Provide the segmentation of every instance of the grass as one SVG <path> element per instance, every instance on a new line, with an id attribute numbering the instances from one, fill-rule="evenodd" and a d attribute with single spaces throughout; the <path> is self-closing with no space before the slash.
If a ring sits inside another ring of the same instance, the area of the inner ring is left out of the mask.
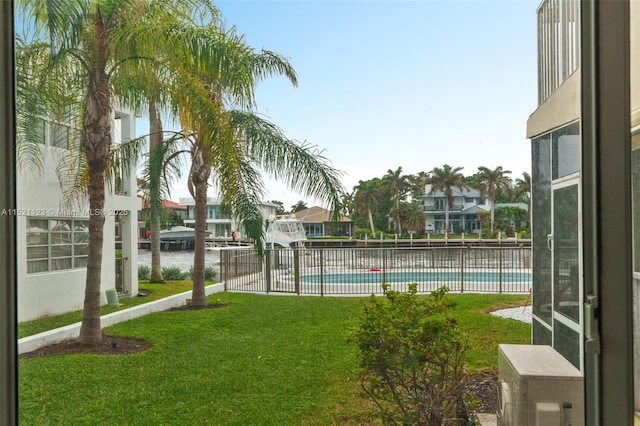
<path id="1" fill-rule="evenodd" d="M 226 425 L 285 425 L 378 424 L 376 409 L 360 394 L 358 385 L 356 347 L 347 337 L 362 314 L 363 298 L 305 297 L 219 293 L 209 297 L 210 302 L 229 303 L 226 307 L 217 309 L 155 313 L 107 328 L 107 333 L 148 339 L 154 346 L 140 354 L 115 356 L 81 355 L 26 359 L 19 360 L 19 405 L 20 424 L 183 425 L 199 424 Z M 454 315 L 470 338 L 469 365 L 475 369 L 496 368 L 498 343 L 529 343 L 530 325 L 488 315 L 486 310 L 525 303 L 526 296 L 451 294 L 457 304 Z"/>
<path id="2" fill-rule="evenodd" d="M 143 297 L 120 298 L 118 307 L 112 307 L 107 305 L 101 306 L 101 315 L 107 314 L 124 309 L 184 292 L 192 289 L 192 281 L 168 281 L 164 284 L 151 284 L 147 281 L 140 280 L 139 283 L 139 291 L 146 291 L 150 295 Z M 82 310 L 79 310 L 59 315 L 45 317 L 35 320 L 22 322 L 18 324 L 18 338 L 22 338 L 42 332 L 76 323 L 82 321 Z"/>

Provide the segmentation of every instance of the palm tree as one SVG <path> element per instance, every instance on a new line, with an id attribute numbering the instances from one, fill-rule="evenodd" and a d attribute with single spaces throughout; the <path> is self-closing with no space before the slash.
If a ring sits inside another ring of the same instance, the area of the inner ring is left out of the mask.
<path id="1" fill-rule="evenodd" d="M 398 235 L 402 235 L 402 226 L 400 216 L 400 202 L 404 197 L 408 186 L 406 176 L 402 176 L 402 167 L 398 167 L 395 171 L 390 169 L 388 171 L 383 177 L 384 191 L 391 196 L 394 204 L 395 220 L 396 228 Z"/>
<path id="2" fill-rule="evenodd" d="M 301 200 L 295 204 L 291 206 L 291 212 L 294 213 L 298 212 L 299 211 L 307 209 L 308 207 L 305 201 Z"/>
<path id="3" fill-rule="evenodd" d="M 523 171 L 523 177 L 516 179 L 513 193 L 514 201 L 517 201 L 522 199 L 526 200 L 529 219 L 529 223 L 531 223 L 531 177 L 529 173 Z"/>
<path id="4" fill-rule="evenodd" d="M 499 191 L 506 191 L 510 188 L 511 180 L 507 175 L 512 172 L 508 170 L 503 170 L 502 166 L 498 166 L 493 170 L 483 166 L 478 168 L 477 182 L 480 186 L 481 197 L 484 197 L 488 195 L 491 201 L 491 231 L 493 234 L 494 226 L 495 202 L 496 196 Z"/>
<path id="5" fill-rule="evenodd" d="M 372 210 L 376 209 L 380 199 L 381 194 L 379 188 L 379 179 L 374 179 L 372 180 L 364 181 L 360 180 L 358 185 L 354 187 L 355 196 L 354 197 L 354 209 L 361 211 L 365 211 L 367 213 L 371 231 L 374 238 L 375 238 L 375 228 L 373 220 Z"/>
<path id="6" fill-rule="evenodd" d="M 206 306 L 204 287 L 204 243 L 206 227 L 206 204 L 209 182 L 212 175 L 224 206 L 232 216 L 239 219 L 246 235 L 254 240 L 256 248 L 261 252 L 264 235 L 264 221 L 259 206 L 264 194 L 259 169 L 283 182 L 291 189 L 313 198 L 325 200 L 336 212 L 342 190 L 339 178 L 341 173 L 329 166 L 321 151 L 312 146 L 287 139 L 279 128 L 251 112 L 254 102 L 254 88 L 258 81 L 272 75 L 283 75 L 295 85 L 297 81 L 295 71 L 283 57 L 273 52 L 264 50 L 258 53 L 244 43 L 244 39 L 232 30 L 219 36 L 219 41 L 225 45 L 224 55 L 218 54 L 205 61 L 195 61 L 190 57 L 179 57 L 173 63 L 180 67 L 179 74 L 184 77 L 179 80 L 172 97 L 173 107 L 180 119 L 182 131 L 189 140 L 191 163 L 188 178 L 189 191 L 195 200 L 195 237 L 192 306 Z"/>
<path id="7" fill-rule="evenodd" d="M 442 168 L 434 168 L 430 173 L 429 183 L 432 185 L 431 188 L 430 195 L 438 191 L 443 191 L 445 198 L 445 238 L 448 238 L 449 232 L 449 208 L 452 201 L 453 195 L 452 191 L 454 187 L 461 190 L 468 187 L 464 182 L 464 177 L 460 172 L 464 167 L 460 167 L 452 168 L 449 164 L 444 164 Z"/>
<path id="8" fill-rule="evenodd" d="M 401 218 L 403 225 L 407 230 L 412 231 L 416 233 L 424 233 L 425 227 L 425 217 L 424 212 L 420 203 L 416 201 L 412 201 L 411 203 L 407 203 L 401 210 Z"/>
<path id="9" fill-rule="evenodd" d="M 142 62 L 155 64 L 163 51 L 200 51 L 209 47 L 204 38 L 188 30 L 189 24 L 179 19 L 189 14 L 197 2 L 214 11 L 206 0 L 196 1 L 155 2 L 140 0 L 63 1 L 55 0 L 35 0 L 24 3 L 24 13 L 33 19 L 36 25 L 46 28 L 46 41 L 52 51 L 46 72 L 41 78 L 45 81 L 49 75 L 64 74 L 68 82 L 81 84 L 83 88 L 80 128 L 80 147 L 87 166 L 87 183 L 90 212 L 104 212 L 105 198 L 105 177 L 107 173 L 112 142 L 112 125 L 111 120 L 115 95 L 127 100 L 127 78 L 140 72 Z M 89 238 L 84 307 L 79 342 L 90 344 L 102 341 L 100 321 L 100 291 L 104 217 L 101 213 L 89 216 Z"/>
<path id="10" fill-rule="evenodd" d="M 407 175 L 407 181 L 409 188 L 409 192 L 411 197 L 413 201 L 421 199 L 424 194 L 425 188 L 429 181 L 430 177 L 427 172 L 418 172 L 416 175 Z"/>
<path id="11" fill-rule="evenodd" d="M 163 200 L 170 197 L 170 189 L 172 182 L 180 177 L 182 169 L 179 154 L 185 152 L 178 143 L 165 143 L 163 139 L 162 124 L 155 106 L 150 106 L 150 141 L 147 159 L 143 172 L 145 185 L 144 200 L 149 204 L 150 221 L 151 268 L 150 283 L 163 283 L 161 263 L 160 244 L 161 217 L 163 213 Z M 175 140 L 182 142 L 181 134 L 175 134 Z"/>

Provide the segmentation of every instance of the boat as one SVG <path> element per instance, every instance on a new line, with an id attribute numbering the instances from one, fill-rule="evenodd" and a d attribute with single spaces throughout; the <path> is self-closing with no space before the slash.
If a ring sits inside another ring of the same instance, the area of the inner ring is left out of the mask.
<path id="1" fill-rule="evenodd" d="M 164 230 L 160 230 L 160 244 L 162 250 L 176 250 L 193 249 L 195 241 L 195 229 L 183 226 L 176 225 Z M 210 236 L 208 232 L 206 236 Z"/>
<path id="2" fill-rule="evenodd" d="M 307 240 L 306 233 L 302 222 L 296 218 L 295 214 L 291 214 L 273 218 L 273 220 L 269 220 L 265 241 L 266 243 L 266 248 L 277 248 L 282 249 L 305 248 L 305 244 Z"/>
<path id="3" fill-rule="evenodd" d="M 304 249 L 307 238 L 302 222 L 296 218 L 294 214 L 274 217 L 269 218 L 265 238 L 265 248 L 270 249 Z M 226 240 L 220 241 L 207 241 L 205 244 L 205 249 L 211 251 L 218 251 L 224 249 L 250 248 L 254 245 L 239 240 L 233 242 Z"/>

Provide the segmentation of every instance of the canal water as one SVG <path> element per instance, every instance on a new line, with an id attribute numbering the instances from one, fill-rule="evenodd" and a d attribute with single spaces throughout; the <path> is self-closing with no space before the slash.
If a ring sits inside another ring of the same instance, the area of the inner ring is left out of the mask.
<path id="1" fill-rule="evenodd" d="M 161 263 L 162 267 L 172 267 L 177 266 L 184 272 L 188 271 L 193 265 L 193 258 L 194 254 L 193 250 L 181 250 L 177 251 L 161 251 Z M 211 266 L 218 270 L 219 270 L 219 251 L 205 251 L 205 266 Z M 139 249 L 138 252 L 138 265 L 145 265 L 151 267 L 151 250 Z"/>

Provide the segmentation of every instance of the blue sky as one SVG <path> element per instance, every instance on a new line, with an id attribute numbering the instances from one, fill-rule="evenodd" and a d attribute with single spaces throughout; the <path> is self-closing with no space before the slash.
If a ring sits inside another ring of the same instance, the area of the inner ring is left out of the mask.
<path id="1" fill-rule="evenodd" d="M 275 51 L 287 57 L 298 73 L 299 87 L 295 88 L 284 78 L 279 77 L 260 82 L 257 92 L 258 111 L 283 129 L 289 138 L 305 141 L 322 149 L 335 167 L 345 172 L 343 183 L 349 192 L 360 181 L 383 176 L 387 170 L 402 167 L 405 174 L 411 174 L 448 164 L 462 167 L 465 175 L 473 174 L 479 166 L 495 167 L 499 165 L 511 171 L 514 178 L 530 171 L 530 145 L 525 136 L 526 120 L 536 107 L 536 8 L 540 2 L 523 0 L 495 1 L 229 1 L 217 2 L 229 27 L 235 24 L 238 34 L 245 34 L 248 45 Z M 281 200 L 287 208 L 302 198 L 310 205 L 321 204 L 290 191 L 276 182 L 266 178 L 267 200 Z M 188 195 L 185 184 L 179 183 L 172 192 L 173 199 Z"/>

